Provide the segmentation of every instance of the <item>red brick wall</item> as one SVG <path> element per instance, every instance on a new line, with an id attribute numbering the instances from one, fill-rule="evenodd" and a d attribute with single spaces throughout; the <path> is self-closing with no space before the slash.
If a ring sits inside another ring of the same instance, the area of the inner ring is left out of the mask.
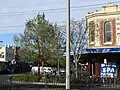
<path id="1" fill-rule="evenodd" d="M 100 46 L 107 46 L 107 45 L 104 45 L 104 24 L 107 20 L 100 21 Z M 114 20 L 110 20 L 112 24 L 112 45 L 111 46 L 116 45 L 116 25 L 115 25 L 115 19 Z M 109 46 L 110 46 L 110 45 Z"/>
<path id="2" fill-rule="evenodd" d="M 115 20 L 112 20 L 112 37 L 113 41 L 112 39 L 112 45 L 116 45 L 116 29 Z"/>

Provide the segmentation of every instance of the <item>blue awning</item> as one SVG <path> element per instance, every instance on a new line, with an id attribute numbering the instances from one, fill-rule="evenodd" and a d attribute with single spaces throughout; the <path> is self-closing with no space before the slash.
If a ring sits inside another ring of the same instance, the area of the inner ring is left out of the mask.
<path id="1" fill-rule="evenodd" d="M 83 54 L 96 53 L 120 53 L 120 48 L 89 48 L 85 49 L 81 51 L 77 52 L 79 51 L 76 51 L 75 53 L 76 55 L 76 52 L 79 54 Z M 74 55 L 74 52 L 70 52 L 70 55 Z M 63 56 L 66 56 L 66 54 L 65 52 Z"/>
<path id="2" fill-rule="evenodd" d="M 88 48 L 90 49 L 85 49 L 84 53 L 120 53 L 120 48 Z"/>

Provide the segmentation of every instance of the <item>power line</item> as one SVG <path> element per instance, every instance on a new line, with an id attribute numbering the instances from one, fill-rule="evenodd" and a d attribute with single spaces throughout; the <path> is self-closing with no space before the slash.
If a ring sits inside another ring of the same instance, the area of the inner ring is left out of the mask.
<path id="1" fill-rule="evenodd" d="M 26 26 L 24 25 L 15 25 L 11 26 L 6 26 L 0 27 L 0 29 L 4 28 L 2 29 L 7 28 L 18 28 Z M 66 21 L 56 21 L 54 22 L 49 22 L 51 23 L 55 23 L 53 24 L 57 23 L 58 24 L 62 23 L 66 23 Z M 78 10 L 73 10 L 76 11 L 80 11 Z M 98 8 L 98 7 L 97 6 L 97 8 Z"/>
<path id="2" fill-rule="evenodd" d="M 72 9 L 76 8 L 77 10 L 73 10 L 73 11 L 80 11 L 78 9 L 81 9 L 82 7 L 91 7 L 91 6 L 96 6 L 96 5 L 103 5 L 103 4 L 108 4 L 108 3 L 101 3 L 101 4 L 83 5 L 83 6 L 75 6 L 75 7 L 71 7 Z M 39 10 L 39 11 L 48 11 L 52 13 L 54 12 L 51 12 L 52 11 L 62 10 L 62 11 L 59 11 L 59 12 L 64 12 L 65 11 L 65 8 L 57 8 L 57 9 L 47 9 L 47 10 Z M 18 27 L 24 27 L 25 25 L 18 25 L 18 26 L 4 26 L 4 27 L 0 27 L 0 28 L 18 28 Z M 30 12 L 35 12 L 35 11 L 26 11 L 26 12 L 19 12 L 19 15 L 22 15 L 22 14 L 27 12 L 27 13 L 30 13 Z M 56 22 L 52 22 L 52 23 L 65 23 L 65 21 L 56 21 Z M 16 13 L 15 12 L 11 12 L 11 13 L 15 13 L 14 15 L 18 14 L 18 12 L 16 12 Z M 120 1 L 112 2 L 112 3 L 117 3 L 117 2 L 120 2 Z M 9 13 L 4 13 L 4 14 L 9 14 Z M 96 8 L 100 8 L 100 7 L 96 7 Z M 83 9 L 86 10 L 86 8 Z M 95 7 L 93 7 L 94 9 Z M 37 11 L 38 11 L 38 10 Z M 50 10 L 50 11 L 49 10 Z M 64 11 L 63 10 L 64 10 Z M 2 14 L 3 14 L 3 13 Z M 20 13 L 21 13 L 21 14 Z M 0 14 L 1 15 L 1 14 Z"/>
<path id="3" fill-rule="evenodd" d="M 101 3 L 99 4 L 86 5 L 82 5 L 79 7 L 83 6 L 82 7 L 86 6 L 85 7 L 89 6 L 98 5 L 105 4 L 109 4 L 107 3 Z M 11 7 L 13 6 L 9 7 L 6 8 L 15 8 L 24 9 L 16 6 Z M 120 2 L 120 1 L 114 1 L 112 2 L 110 3 L 116 3 Z M 42 4 L 34 4 L 34 6 L 40 6 Z M 53 4 L 52 4 L 50 5 L 55 5 Z M 74 8 L 74 7 L 73 6 L 73 8 Z"/>
<path id="4" fill-rule="evenodd" d="M 85 10 L 90 9 L 99 8 L 101 7 L 93 7 L 89 8 L 85 9 L 87 8 L 81 8 L 71 9 L 71 12 L 75 12 L 81 10 Z M 0 16 L 11 16 L 24 15 L 26 13 L 19 13 L 11 14 L 7 13 L 9 14 L 0 14 Z M 65 12 L 65 10 L 63 10 L 59 11 L 61 10 L 52 12 L 51 11 L 45 12 L 43 13 L 55 13 L 60 12 L 58 13 L 63 12 Z M 29 12 L 29 14 L 38 14 L 38 11 L 34 12 Z"/>
<path id="5" fill-rule="evenodd" d="M 57 12 L 55 11 L 64 12 L 66 11 L 66 8 L 54 8 L 52 9 L 48 9 L 42 10 L 44 9 L 40 10 L 34 10 L 30 11 L 16 12 L 10 12 L 4 13 L 0 13 L 0 15 L 11 15 L 9 14 L 14 15 L 22 15 L 26 13 L 34 13 L 41 12 L 52 13 Z M 94 4 L 88 5 L 77 6 L 71 7 L 71 9 L 82 9 L 86 7 L 91 7 L 100 5 L 109 4 L 107 3 L 102 3 L 98 4 Z M 116 3 L 120 2 L 120 1 L 117 1 L 113 2 L 110 3 Z M 75 10 L 73 10 L 73 11 L 74 11 Z M 54 11 L 55 12 L 53 12 L 53 11 Z"/>
<path id="6" fill-rule="evenodd" d="M 25 25 L 12 25 L 14 26 L 10 25 L 12 26 L 6 26 L 0 27 L 0 29 L 4 28 L 2 29 L 7 28 L 14 28 L 25 27 Z M 58 21 L 54 22 L 49 22 L 52 23 L 57 23 L 57 24 L 61 23 L 65 23 L 67 21 Z"/>
<path id="7" fill-rule="evenodd" d="M 11 28 L 24 28 L 25 25 L 15 25 L 11 26 L 6 26 L 0 27 L 0 29 L 4 29 Z M 65 21 L 54 21 L 56 22 L 51 22 L 49 23 L 54 23 L 55 25 L 55 23 L 59 24 L 63 24 L 67 22 Z M 76 11 L 80 11 L 78 10 L 73 10 Z M 97 6 L 97 8 L 98 8 L 98 7 Z"/>
<path id="8" fill-rule="evenodd" d="M 26 25 L 18 25 L 14 26 L 6 26 L 0 27 L 1 28 L 12 28 L 15 27 L 13 28 L 20 27 L 24 27 Z"/>

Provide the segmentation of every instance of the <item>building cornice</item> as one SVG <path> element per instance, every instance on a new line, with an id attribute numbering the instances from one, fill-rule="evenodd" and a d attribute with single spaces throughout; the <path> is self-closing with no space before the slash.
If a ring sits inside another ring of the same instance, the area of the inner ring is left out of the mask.
<path id="1" fill-rule="evenodd" d="M 120 11 L 115 11 L 117 12 L 113 12 L 101 13 L 97 13 L 86 16 L 87 18 L 87 19 L 100 16 L 105 16 L 116 15 L 120 15 Z"/>

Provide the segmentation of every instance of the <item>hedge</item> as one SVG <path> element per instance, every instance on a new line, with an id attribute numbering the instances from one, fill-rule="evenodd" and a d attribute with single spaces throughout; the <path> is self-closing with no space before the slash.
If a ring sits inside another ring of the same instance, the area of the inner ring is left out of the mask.
<path id="1" fill-rule="evenodd" d="M 34 75 L 30 74 L 28 75 L 14 76 L 10 79 L 13 81 L 17 81 L 26 82 L 46 82 L 47 81 L 49 83 L 65 83 L 65 75 L 64 77 L 51 75 L 45 75 L 47 76 L 43 75 Z"/>

